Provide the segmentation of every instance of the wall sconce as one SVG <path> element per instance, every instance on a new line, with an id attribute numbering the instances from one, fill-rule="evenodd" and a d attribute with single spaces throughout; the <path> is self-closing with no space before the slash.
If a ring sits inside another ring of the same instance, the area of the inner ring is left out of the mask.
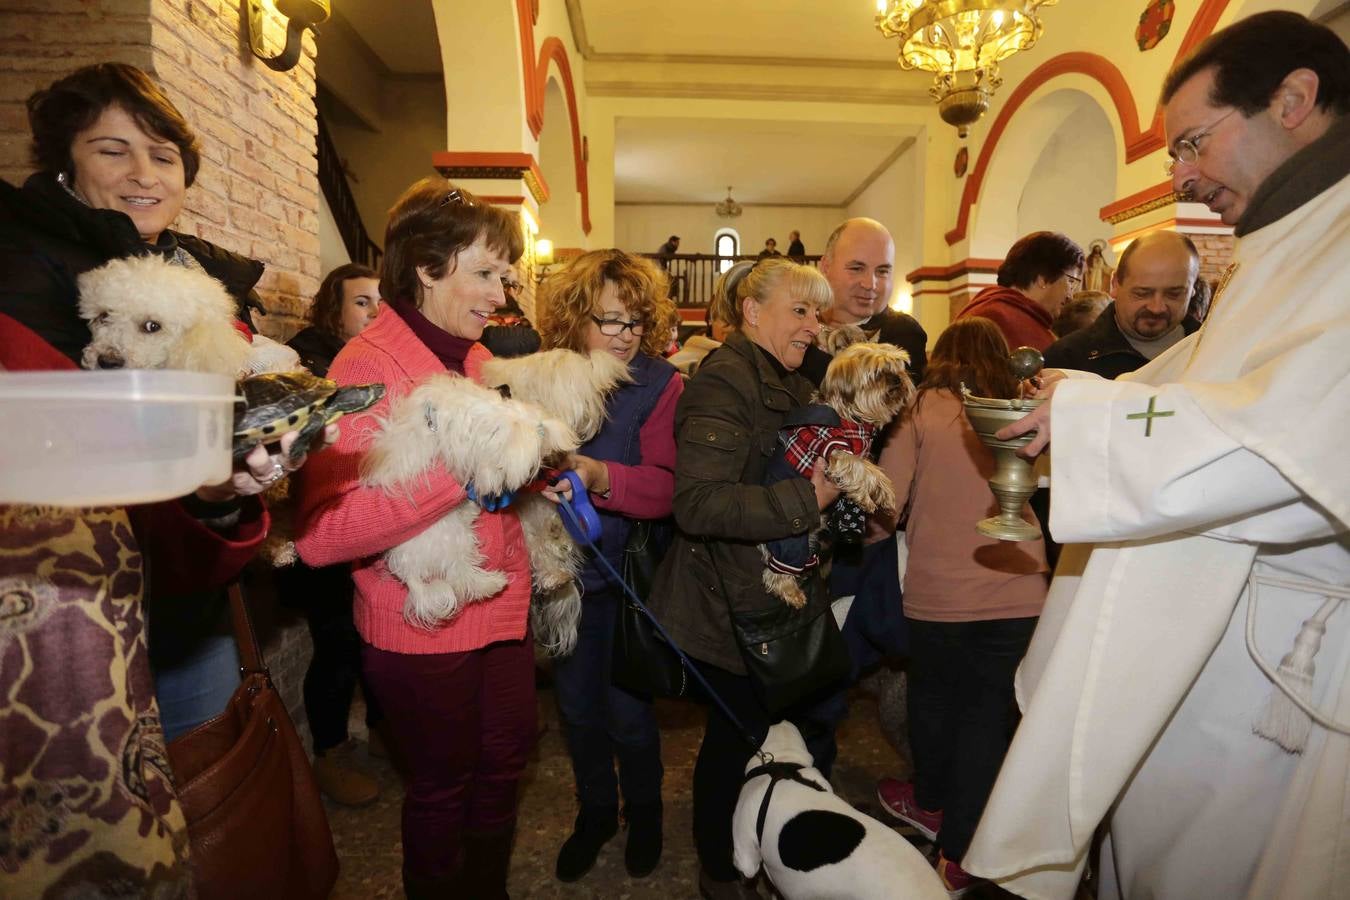
<path id="1" fill-rule="evenodd" d="M 541 283 L 549 274 L 548 270 L 555 262 L 553 242 L 546 238 L 539 238 L 535 243 L 534 261 L 535 269 L 535 283 Z"/>
<path id="2" fill-rule="evenodd" d="M 276 71 L 288 71 L 298 63 L 301 52 L 303 32 L 324 22 L 330 17 L 330 0 L 246 0 L 248 7 L 248 22 L 250 46 L 254 55 L 270 68 Z M 266 56 L 264 33 L 269 13 L 287 19 L 287 37 L 285 46 L 281 53 L 273 57 Z"/>

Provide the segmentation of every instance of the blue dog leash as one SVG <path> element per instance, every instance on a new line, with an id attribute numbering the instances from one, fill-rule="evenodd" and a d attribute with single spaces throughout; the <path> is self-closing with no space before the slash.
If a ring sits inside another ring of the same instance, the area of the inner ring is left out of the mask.
<path id="1" fill-rule="evenodd" d="M 572 484 L 572 497 L 570 501 L 559 498 L 559 509 L 568 532 L 578 543 L 589 547 L 605 572 L 621 589 L 626 596 L 649 620 L 662 638 L 677 655 L 683 665 L 741 734 L 764 764 L 773 763 L 773 757 L 761 749 L 751 733 L 712 687 L 693 662 L 666 631 L 662 625 L 593 543 L 599 537 L 600 527 L 599 518 L 579 477 L 575 472 L 570 470 L 561 474 Z"/>

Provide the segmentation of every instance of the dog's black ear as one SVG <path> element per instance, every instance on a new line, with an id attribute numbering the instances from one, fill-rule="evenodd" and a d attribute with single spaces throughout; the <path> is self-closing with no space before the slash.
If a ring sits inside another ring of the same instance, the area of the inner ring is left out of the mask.
<path id="1" fill-rule="evenodd" d="M 778 837 L 778 851 L 783 864 L 794 870 L 806 872 L 847 859 L 862 841 L 866 833 L 864 825 L 851 817 L 833 811 L 812 809 L 801 812 L 785 823 Z"/>
<path id="2" fill-rule="evenodd" d="M 502 398 L 509 400 L 513 398 L 509 384 L 505 384 L 495 386 L 495 390 L 498 391 Z"/>

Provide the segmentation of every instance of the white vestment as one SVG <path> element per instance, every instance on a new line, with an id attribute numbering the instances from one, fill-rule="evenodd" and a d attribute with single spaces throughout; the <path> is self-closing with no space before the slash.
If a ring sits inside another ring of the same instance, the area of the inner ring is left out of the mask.
<path id="1" fill-rule="evenodd" d="M 1237 241 L 1236 270 L 1203 329 L 1120 381 L 1073 379 L 1060 384 L 1052 402 L 1052 534 L 1067 545 L 1017 684 L 1024 717 L 962 866 L 1026 897 L 1068 900 L 1076 890 L 1097 824 L 1110 817 L 1103 895 L 1135 898 L 1350 897 L 1350 737 L 1315 725 L 1303 754 L 1291 754 L 1251 728 L 1273 684 L 1253 663 L 1244 641 L 1250 575 L 1273 575 L 1344 587 L 1350 582 L 1350 178 L 1344 178 L 1294 211 Z M 1341 603 L 1328 621 L 1310 697 L 1319 712 L 1350 724 L 1350 603 Z M 1326 601 L 1314 585 L 1309 592 L 1260 587 L 1256 645 L 1273 668 L 1291 648 L 1300 625 Z"/>

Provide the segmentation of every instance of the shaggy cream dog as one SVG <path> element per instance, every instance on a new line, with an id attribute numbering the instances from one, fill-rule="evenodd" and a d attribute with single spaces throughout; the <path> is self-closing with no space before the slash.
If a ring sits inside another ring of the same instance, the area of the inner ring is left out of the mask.
<path id="1" fill-rule="evenodd" d="M 760 749 L 773 759 L 767 767 L 757 755 L 750 760 L 733 817 L 734 862 L 740 874 L 752 879 L 763 866 L 776 891 L 786 900 L 826 900 L 833 897 L 866 900 L 947 900 L 948 894 L 934 870 L 916 848 L 889 827 L 855 809 L 836 795 L 818 770 L 797 728 L 788 721 L 772 725 Z"/>
<path id="2" fill-rule="evenodd" d="M 563 422 L 544 413 L 539 407 L 508 398 L 463 376 L 433 375 L 393 405 L 362 462 L 363 480 L 391 492 L 409 489 L 439 460 L 460 485 L 472 486 L 480 498 L 515 491 L 535 479 L 542 464 L 579 446 L 576 434 Z M 507 586 L 503 572 L 486 569 L 473 530 L 480 507 L 467 499 L 418 535 L 385 553 L 389 570 L 409 588 L 403 614 L 408 623 L 429 629 L 452 618 L 465 604 L 491 597 Z"/>
<path id="3" fill-rule="evenodd" d="M 572 428 L 581 444 L 593 438 L 605 421 L 607 397 L 620 385 L 632 380 L 626 365 L 611 354 L 602 352 L 584 355 L 560 348 L 522 357 L 494 359 L 483 365 L 484 383 L 509 390 L 511 398 L 530 402 L 559 418 Z M 515 501 L 530 555 L 534 590 L 530 614 L 537 644 L 550 655 L 567 655 L 574 649 L 581 610 L 581 597 L 576 581 L 582 562 L 582 554 L 563 526 L 557 507 L 538 493 L 526 493 Z"/>

